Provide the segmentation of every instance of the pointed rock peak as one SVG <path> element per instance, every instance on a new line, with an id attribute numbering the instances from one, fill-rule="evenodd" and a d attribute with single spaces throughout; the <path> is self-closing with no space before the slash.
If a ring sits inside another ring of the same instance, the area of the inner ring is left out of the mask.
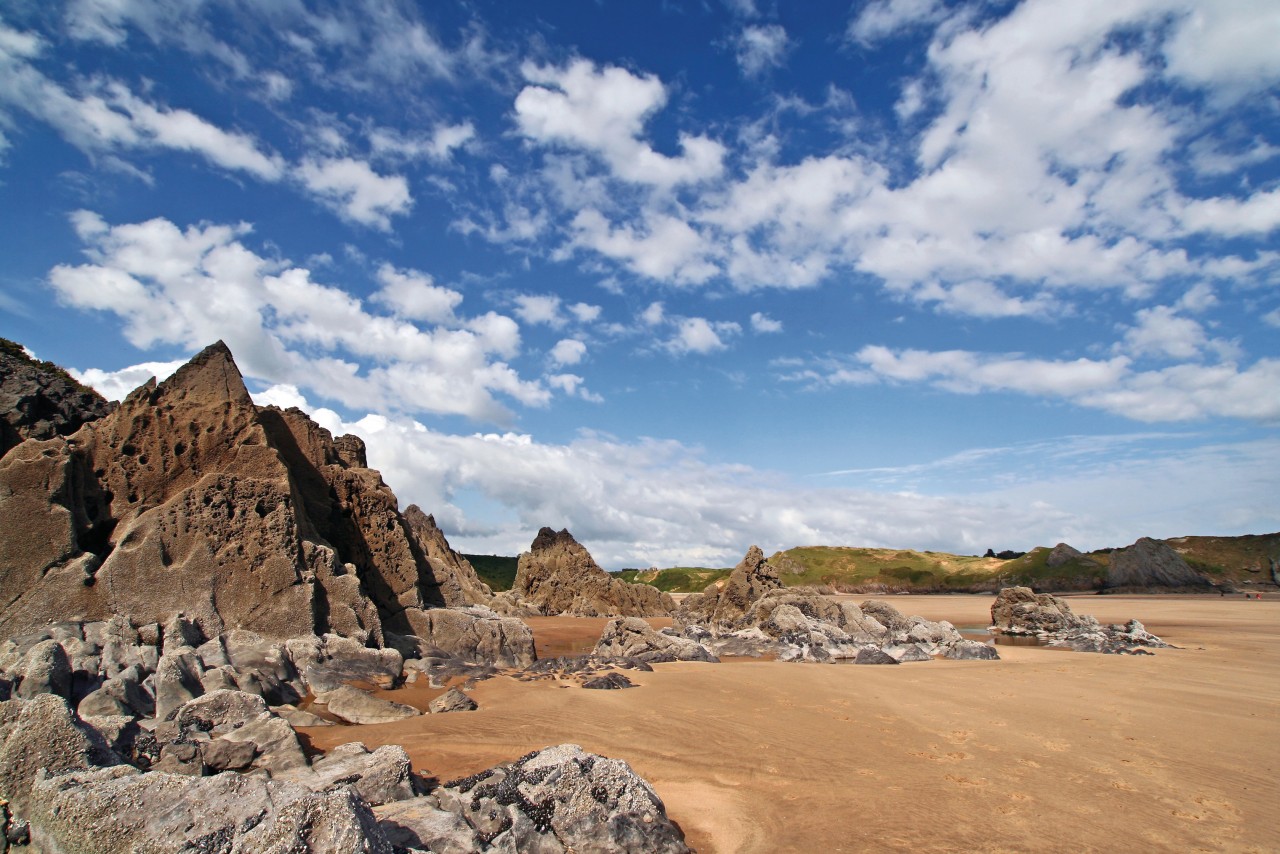
<path id="1" fill-rule="evenodd" d="M 432 514 L 426 514 L 417 504 L 410 504 L 402 514 L 406 520 L 413 529 L 420 529 L 430 531 L 440 530 Z"/>
<path id="2" fill-rule="evenodd" d="M 536 552 L 552 548 L 558 546 L 579 545 L 567 529 L 563 529 L 558 532 L 549 527 L 542 527 L 531 545 L 531 551 Z"/>
<path id="3" fill-rule="evenodd" d="M 222 400 L 252 406 L 252 401 L 231 352 L 224 342 L 220 340 L 200 352 L 160 385 L 158 391 L 162 394 L 180 394 L 184 396 L 193 396 L 212 401 Z"/>

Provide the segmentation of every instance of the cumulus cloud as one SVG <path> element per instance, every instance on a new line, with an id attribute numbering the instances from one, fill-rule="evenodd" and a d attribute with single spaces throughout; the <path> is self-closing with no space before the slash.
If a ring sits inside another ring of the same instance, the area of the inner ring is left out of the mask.
<path id="1" fill-rule="evenodd" d="M 601 158 L 618 178 L 634 183 L 664 186 L 703 181 L 721 174 L 725 147 L 708 137 L 681 135 L 679 143 L 683 153 L 678 158 L 659 153 L 641 138 L 647 118 L 667 103 L 665 86 L 653 75 L 638 76 L 614 65 L 599 69 L 589 61 L 579 59 L 562 68 L 526 64 L 522 70 L 528 84 L 515 99 L 515 118 L 522 133 L 534 141 L 589 151 Z"/>
<path id="2" fill-rule="evenodd" d="M 759 312 L 754 312 L 750 318 L 751 328 L 758 333 L 774 333 L 781 332 L 783 328 L 783 324 L 763 313 Z"/>
<path id="3" fill-rule="evenodd" d="M 346 219 L 384 231 L 390 231 L 392 216 L 407 214 L 414 203 L 406 179 L 399 175 L 386 176 L 376 173 L 366 162 L 347 157 L 339 158 L 306 159 L 296 169 L 297 178 L 311 193 Z"/>
<path id="4" fill-rule="evenodd" d="M 519 332 L 515 320 L 491 312 L 471 319 L 454 317 L 454 293 L 435 288 L 423 274 L 383 267 L 377 272 L 384 285 L 378 300 L 398 310 L 396 317 L 373 313 L 362 301 L 338 287 L 317 281 L 310 270 L 257 254 L 243 243 L 251 227 L 204 224 L 183 229 L 166 219 L 112 226 L 93 213 L 82 212 L 73 219 L 76 230 L 87 246 L 88 264 L 55 266 L 48 277 L 56 297 L 68 306 L 113 313 L 122 321 L 125 337 L 140 350 L 166 344 L 194 351 L 220 338 L 228 343 L 245 375 L 275 385 L 289 385 L 353 407 L 463 415 L 472 419 L 507 422 L 512 415 L 499 396 L 526 406 L 546 406 L 551 393 L 540 381 L 523 379 L 505 360 L 519 352 Z M 125 381 L 95 376 L 112 392 L 136 378 L 136 372 Z M 435 326 L 418 326 L 405 316 L 435 314 Z M 362 371 L 365 360 L 374 366 Z"/>
<path id="5" fill-rule="evenodd" d="M 903 30 L 938 22 L 946 15 L 946 6 L 939 0 L 874 0 L 865 5 L 850 23 L 848 33 L 851 38 L 866 45 L 894 36 Z"/>
<path id="6" fill-rule="evenodd" d="M 562 328 L 567 322 L 561 313 L 561 297 L 551 294 L 539 295 L 521 294 L 513 298 L 515 305 L 515 314 L 525 323 L 531 325 L 544 325 L 554 328 Z"/>
<path id="7" fill-rule="evenodd" d="M 702 317 L 686 317 L 675 320 L 675 333 L 665 344 L 669 352 L 679 355 L 688 354 L 706 354 L 726 349 L 725 338 L 739 333 L 742 327 L 732 322 L 712 322 Z"/>
<path id="8" fill-rule="evenodd" d="M 585 343 L 576 339 L 562 339 L 556 343 L 549 353 L 549 357 L 552 363 L 557 366 L 566 366 L 578 364 L 585 357 L 587 350 Z"/>
<path id="9" fill-rule="evenodd" d="M 121 400 L 134 390 L 154 378 L 158 381 L 163 381 L 184 364 L 184 359 L 170 362 L 146 362 L 113 371 L 108 371 L 96 368 L 70 371 L 77 380 L 91 387 L 108 400 L 115 401 Z"/>

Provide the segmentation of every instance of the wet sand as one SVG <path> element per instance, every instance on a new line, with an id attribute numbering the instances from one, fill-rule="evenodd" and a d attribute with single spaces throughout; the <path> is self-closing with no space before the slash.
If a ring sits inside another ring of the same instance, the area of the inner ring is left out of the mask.
<path id="1" fill-rule="evenodd" d="M 1153 657 L 1108 656 L 1002 645 L 998 662 L 931 662 L 885 667 L 747 661 L 721 664 L 676 663 L 629 675 L 639 689 L 594 692 L 552 681 L 524 683 L 500 676 L 474 688 L 478 712 L 430 716 L 379 726 L 318 728 L 308 731 L 317 748 L 353 741 L 404 744 L 418 769 L 442 780 L 463 776 L 550 744 L 568 741 L 605 755 L 623 758 L 655 787 L 694 848 L 701 852 L 843 851 L 1280 851 L 1280 820 L 1276 813 L 1280 759 L 1280 602 L 1178 596 L 1072 597 L 1072 608 L 1109 623 L 1135 617 L 1182 650 L 1158 650 Z M 892 597 L 890 602 L 905 613 L 950 620 L 959 627 L 987 625 L 990 596 Z M 535 630 L 568 644 L 576 624 L 556 620 Z M 422 692 L 405 691 L 399 699 L 420 704 Z M 602 628 L 581 620 L 581 636 Z"/>

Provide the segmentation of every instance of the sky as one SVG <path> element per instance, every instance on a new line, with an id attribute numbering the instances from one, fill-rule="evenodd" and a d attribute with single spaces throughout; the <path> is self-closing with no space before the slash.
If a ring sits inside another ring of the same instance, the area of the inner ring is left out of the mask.
<path id="1" fill-rule="evenodd" d="M 1086 550 L 1148 537 L 1280 531 L 1280 5 L 1271 0 L 871 0 L 867 2 L 402 2 L 379 0 L 6 0 L 0 17 L 0 332 L 115 399 L 221 338 L 230 346 L 258 404 L 299 405 L 335 434 L 355 432 L 401 502 L 431 512 L 459 551 L 517 555 L 543 526 L 570 529 L 605 568 L 735 564 L 749 546 L 856 545 L 979 553 L 1067 542 Z"/>

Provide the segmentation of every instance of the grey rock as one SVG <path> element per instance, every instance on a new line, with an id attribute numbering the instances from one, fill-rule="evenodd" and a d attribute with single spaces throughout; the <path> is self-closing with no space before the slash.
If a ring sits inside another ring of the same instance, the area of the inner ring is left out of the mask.
<path id="1" fill-rule="evenodd" d="M 243 770 L 249 767 L 257 754 L 257 746 L 253 742 L 228 740 L 224 738 L 215 738 L 201 745 L 201 754 L 205 765 L 214 772 Z"/>
<path id="2" fill-rule="evenodd" d="M 744 619 L 752 606 L 768 592 L 781 589 L 783 585 L 778 575 L 777 569 L 767 562 L 758 546 L 753 545 L 720 588 L 710 587 L 701 594 L 686 597 L 674 615 L 677 628 L 695 624 L 707 626 L 714 634 L 731 632 L 743 628 Z"/>
<path id="3" fill-rule="evenodd" d="M 998 660 L 1000 657 L 995 647 L 981 642 L 970 640 L 962 640 L 952 643 L 942 649 L 945 658 L 955 660 Z"/>
<path id="4" fill-rule="evenodd" d="M 69 700 L 71 694 L 71 664 L 65 650 L 57 640 L 49 639 L 38 643 L 29 650 L 24 659 L 21 682 L 17 686 L 16 695 L 23 698 L 33 698 L 40 694 L 52 693 Z"/>
<path id="5" fill-rule="evenodd" d="M 383 723 L 420 715 L 423 713 L 409 706 L 376 698 L 351 686 L 344 686 L 333 691 L 317 696 L 315 702 L 324 705 L 327 711 L 334 716 L 353 724 L 368 724 Z"/>
<path id="6" fill-rule="evenodd" d="M 308 711 L 301 710 L 294 706 L 286 704 L 279 706 L 272 707 L 272 711 L 284 719 L 294 728 L 305 727 L 330 726 L 334 723 Z"/>
<path id="7" fill-rule="evenodd" d="M 586 689 L 608 690 L 623 689 L 637 687 L 629 678 L 622 674 L 614 672 L 610 672 L 602 675 L 587 679 L 582 682 L 582 687 Z"/>
<path id="8" fill-rule="evenodd" d="M 64 698 L 54 694 L 41 694 L 27 701 L 11 700 L 8 714 L 16 713 L 13 725 L 0 748 L 0 796 L 10 801 L 18 812 L 23 812 L 37 772 L 56 775 L 89 768 L 96 756 L 95 745 L 87 732 L 78 724 Z"/>
<path id="9" fill-rule="evenodd" d="M 1056 632 L 1080 629 L 1090 624 L 1090 620 L 1077 616 L 1066 601 L 1050 594 L 1037 594 L 1027 587 L 1011 587 L 1000 590 L 991 609 L 991 625 L 1002 632 L 1012 634 L 1032 634 L 1040 632 Z"/>
<path id="10" fill-rule="evenodd" d="M 867 647 L 859 650 L 854 660 L 854 664 L 867 665 L 898 664 L 899 660 L 888 653 L 878 648 L 872 647 Z"/>
<path id="11" fill-rule="evenodd" d="M 181 706 L 202 694 L 204 690 L 201 680 L 200 658 L 191 647 L 183 647 L 178 651 L 164 654 L 158 661 L 155 673 L 155 691 L 156 717 L 161 720 L 170 720 Z"/>
<path id="12" fill-rule="evenodd" d="M 309 852 L 343 854 L 392 854 L 368 807 L 349 787 L 317 794 L 298 784 L 270 781 L 253 775 L 223 774 L 200 778 L 156 772 L 142 774 L 127 766 L 40 779 L 33 788 L 32 833 L 47 849 L 92 854 L 107 854 L 216 851 L 231 854 Z"/>
<path id="13" fill-rule="evenodd" d="M 70 436 L 84 424 L 107 415 L 113 408 L 100 394 L 76 380 L 64 370 L 52 364 L 31 358 L 14 342 L 0 339 L 0 457 L 4 456 L 10 449 L 26 439 L 50 439 L 56 436 Z"/>
<path id="14" fill-rule="evenodd" d="M 465 608 L 437 608 L 424 611 L 410 610 L 405 612 L 414 629 L 413 633 L 429 648 L 434 648 L 470 663 L 510 667 L 524 667 L 536 660 L 533 635 L 528 625 L 515 618 L 503 617 L 483 606 L 472 606 Z"/>
<path id="15" fill-rule="evenodd" d="M 919 644 L 909 643 L 911 644 L 898 644 L 883 648 L 886 653 L 896 659 L 899 663 L 931 661 L 932 657 L 926 649 Z"/>
<path id="16" fill-rule="evenodd" d="M 411 798 L 415 795 L 409 757 L 403 748 L 397 745 L 385 745 L 371 752 L 362 743 L 348 743 L 334 748 L 312 764 L 313 777 L 306 783 L 318 790 L 332 787 L 344 783 L 352 785 L 358 794 L 372 807 Z"/>
<path id="17" fill-rule="evenodd" d="M 483 849 L 473 829 L 459 814 L 441 809 L 432 798 L 414 798 L 373 806 L 373 812 L 388 841 L 399 850 L 430 851 L 434 854 L 466 854 Z"/>
<path id="18" fill-rule="evenodd" d="M 185 618 L 183 614 L 175 614 L 165 625 L 163 631 L 163 647 L 162 652 L 167 653 L 174 651 L 182 647 L 190 647 L 195 648 L 201 646 L 205 640 L 198 626 Z"/>
<path id="19" fill-rule="evenodd" d="M 642 617 L 626 617 L 612 620 L 607 624 L 592 654 L 602 657 L 619 657 L 634 658 L 644 661 L 694 661 L 715 662 L 719 660 L 704 645 L 688 638 L 664 634 L 654 630 Z"/>
<path id="20" fill-rule="evenodd" d="M 664 805 L 652 788 L 622 761 L 586 753 L 578 745 L 564 744 L 533 753 L 519 760 L 437 788 L 430 796 L 439 807 L 462 817 L 488 845 L 503 851 L 534 851 L 688 852 L 681 830 L 667 818 Z"/>
<path id="21" fill-rule="evenodd" d="M 475 700 L 457 688 L 450 688 L 446 693 L 432 700 L 428 706 L 430 713 L 434 714 L 464 711 L 473 711 L 479 708 Z"/>

